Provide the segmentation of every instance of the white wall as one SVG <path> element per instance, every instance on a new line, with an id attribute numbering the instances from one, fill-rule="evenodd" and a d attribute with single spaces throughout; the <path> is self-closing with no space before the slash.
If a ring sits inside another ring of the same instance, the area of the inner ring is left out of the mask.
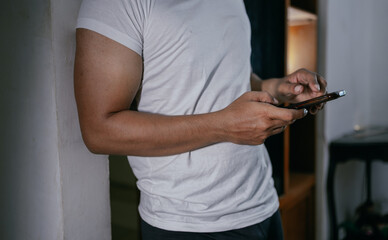
<path id="1" fill-rule="evenodd" d="M 4 1 L 0 11 L 0 24 L 2 31 L 0 42 L 0 124 L 1 128 L 0 141 L 0 151 L 1 155 L 0 168 L 1 195 L 0 202 L 0 239 L 110 239 L 110 219 L 108 173 L 108 164 L 106 156 L 96 156 L 89 153 L 83 144 L 80 134 L 74 98 L 72 77 L 75 46 L 74 28 L 80 0 L 63 1 L 59 0 L 20 0 L 18 1 Z"/>
<path id="2" fill-rule="evenodd" d="M 388 1 L 384 0 L 320 0 L 319 5 L 319 29 L 320 37 L 319 68 L 321 73 L 327 78 L 329 90 L 347 89 L 348 94 L 345 98 L 326 105 L 324 113 L 319 116 L 319 157 L 317 166 L 318 176 L 318 208 L 317 235 L 318 239 L 328 239 L 328 223 L 326 195 L 326 178 L 328 162 L 327 147 L 329 142 L 345 133 L 353 130 L 355 125 L 363 127 L 373 125 L 388 125 L 388 113 L 386 109 L 388 84 L 386 71 L 388 64 L 386 57 L 388 53 L 388 30 L 387 26 L 388 20 Z M 335 180 L 337 184 L 335 191 L 339 222 L 352 216 L 356 207 L 365 200 L 366 194 L 361 187 L 364 181 L 364 165 L 357 162 L 350 162 L 337 168 L 337 172 Z M 388 201 L 388 191 L 384 190 L 384 183 L 388 182 L 388 178 L 384 172 L 388 171 L 388 166 L 377 162 L 373 167 L 372 192 L 373 201 Z M 388 209 L 382 209 L 387 213 Z"/>

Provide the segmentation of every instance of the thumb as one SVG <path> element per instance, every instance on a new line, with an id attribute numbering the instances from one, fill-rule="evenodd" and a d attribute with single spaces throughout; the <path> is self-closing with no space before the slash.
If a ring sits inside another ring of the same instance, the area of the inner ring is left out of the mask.
<path id="1" fill-rule="evenodd" d="M 281 119 L 281 120 L 293 122 L 294 121 L 300 119 L 304 117 L 308 114 L 308 110 L 306 109 L 301 109 L 299 110 L 293 109 L 279 108 L 274 106 L 272 110 L 268 113 L 269 117 L 273 119 Z"/>
<path id="2" fill-rule="evenodd" d="M 273 104 L 278 104 L 279 102 L 279 101 L 267 92 L 261 91 L 251 91 L 253 92 L 249 92 L 249 98 L 251 101 L 260 102 L 268 103 Z"/>

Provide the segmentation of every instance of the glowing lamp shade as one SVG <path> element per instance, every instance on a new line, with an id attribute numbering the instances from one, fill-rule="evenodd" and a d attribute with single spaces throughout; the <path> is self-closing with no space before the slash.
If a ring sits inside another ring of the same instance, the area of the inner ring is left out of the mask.
<path id="1" fill-rule="evenodd" d="M 313 14 L 293 7 L 289 7 L 288 9 L 287 26 L 288 24 L 287 43 L 287 74 L 291 73 L 300 68 L 305 68 L 313 71 L 317 70 L 317 17 Z"/>

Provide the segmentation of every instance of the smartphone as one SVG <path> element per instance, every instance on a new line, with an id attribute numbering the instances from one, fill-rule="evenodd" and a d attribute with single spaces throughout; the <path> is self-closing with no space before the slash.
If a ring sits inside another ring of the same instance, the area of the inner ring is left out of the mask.
<path id="1" fill-rule="evenodd" d="M 284 108 L 293 109 L 302 109 L 306 108 L 307 109 L 316 105 L 318 105 L 322 103 L 336 99 L 337 99 L 346 95 L 346 91 L 345 90 L 342 90 L 338 91 L 330 93 L 314 98 L 304 101 L 297 103 L 291 104 L 289 105 L 284 107 Z"/>

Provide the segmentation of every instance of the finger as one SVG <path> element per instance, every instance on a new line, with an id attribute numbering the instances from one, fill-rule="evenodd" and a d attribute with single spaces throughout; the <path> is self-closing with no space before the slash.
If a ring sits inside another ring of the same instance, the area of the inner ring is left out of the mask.
<path id="1" fill-rule="evenodd" d="M 262 102 L 273 104 L 277 104 L 280 102 L 277 99 L 272 96 L 267 92 L 263 92 L 253 91 L 248 93 L 249 98 L 251 101 Z"/>
<path id="2" fill-rule="evenodd" d="M 267 111 L 268 116 L 272 119 L 277 119 L 285 121 L 292 123 L 294 121 L 298 119 L 300 119 L 307 115 L 308 111 L 305 109 L 298 110 L 292 109 L 281 108 L 273 106 L 270 108 L 268 108 L 268 113 Z"/>
<path id="3" fill-rule="evenodd" d="M 317 114 L 318 110 L 319 109 L 315 106 L 314 106 L 309 109 L 309 113 L 313 115 Z"/>
<path id="4" fill-rule="evenodd" d="M 279 127 L 275 129 L 274 128 L 271 132 L 271 135 L 275 135 L 280 133 L 284 131 L 286 127 L 287 126 L 282 126 L 284 127 Z"/>
<path id="5" fill-rule="evenodd" d="M 271 127 L 267 130 L 272 131 L 273 131 L 279 128 L 283 128 L 288 125 L 292 123 L 293 123 L 293 121 L 289 122 L 291 121 L 287 121 L 275 119 L 273 120 L 271 120 Z"/>
<path id="6" fill-rule="evenodd" d="M 321 88 L 318 80 L 319 78 L 317 74 L 315 72 L 314 74 L 314 79 L 310 84 L 310 88 L 311 88 L 317 92 L 320 92 Z"/>
<path id="7" fill-rule="evenodd" d="M 318 74 L 317 74 L 319 85 L 320 83 L 321 88 L 321 92 L 326 92 L 327 85 L 327 81 L 324 79 L 326 78 L 324 78 Z"/>
<path id="8" fill-rule="evenodd" d="M 301 84 L 306 85 L 314 92 L 320 92 L 321 88 L 319 81 L 319 77 L 317 74 L 306 69 L 301 69 L 296 72 L 296 82 L 294 79 L 294 82 L 301 83 Z"/>
<path id="9" fill-rule="evenodd" d="M 318 112 L 324 108 L 325 103 L 321 103 L 321 104 L 314 106 L 313 106 L 309 109 L 309 113 L 313 115 L 316 115 Z"/>
<path id="10" fill-rule="evenodd" d="M 320 110 L 322 110 L 324 108 L 325 104 L 326 103 L 322 103 L 318 105 L 317 104 L 317 109 Z"/>
<path id="11" fill-rule="evenodd" d="M 319 83 L 318 78 L 319 78 L 317 74 L 312 72 L 307 72 L 305 76 L 305 81 L 306 83 L 313 92 L 318 93 L 320 92 L 321 88 L 320 84 Z"/>
<path id="12" fill-rule="evenodd" d="M 316 81 L 319 86 L 319 93 L 323 94 L 327 93 L 327 81 L 321 76 L 317 73 L 315 73 Z M 316 93 L 318 93 L 317 91 Z"/>

